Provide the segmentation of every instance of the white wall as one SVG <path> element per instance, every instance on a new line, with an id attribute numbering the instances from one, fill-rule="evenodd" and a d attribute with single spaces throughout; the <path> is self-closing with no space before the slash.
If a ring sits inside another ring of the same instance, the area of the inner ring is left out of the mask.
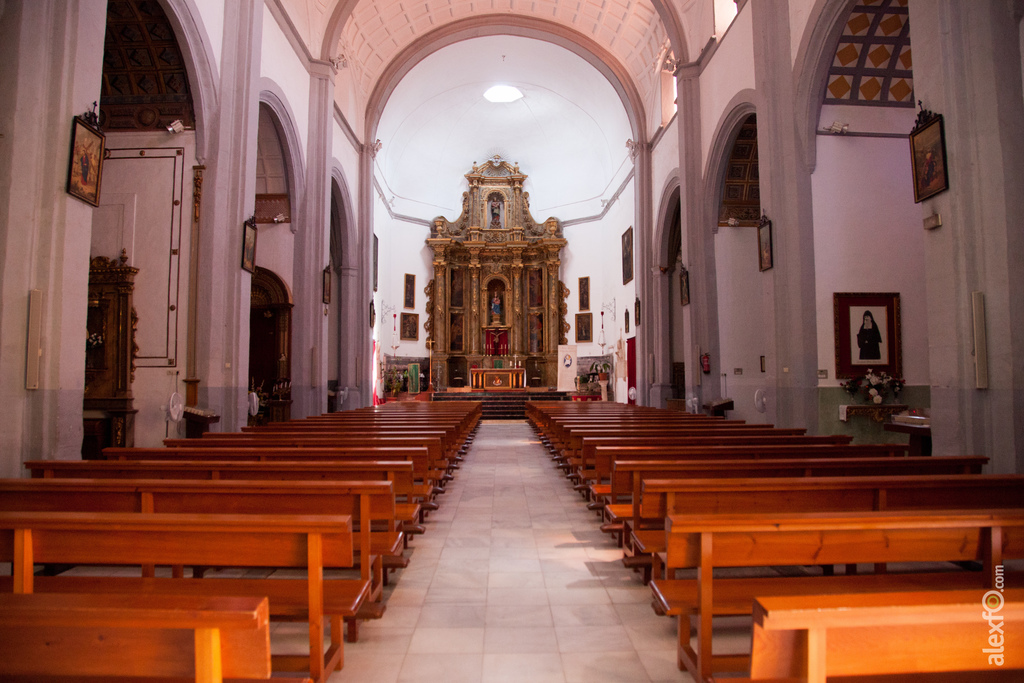
<path id="1" fill-rule="evenodd" d="M 908 143 L 907 139 L 819 136 L 817 165 L 812 180 L 817 290 L 818 368 L 829 370 L 829 379 L 820 381 L 820 386 L 838 386 L 834 368 L 833 292 L 899 292 L 902 325 L 903 373 L 909 384 L 924 385 L 929 383 L 925 280 L 924 239 L 920 207 L 914 204 Z"/>
<path id="2" fill-rule="evenodd" d="M 295 52 L 269 8 L 265 4 L 263 22 L 260 74 L 274 81 L 286 93 L 288 105 L 295 118 L 293 122 L 301 140 L 300 154 L 304 159 L 308 144 L 309 122 L 309 97 L 310 77 L 302 61 Z M 293 198 L 297 203 L 299 198 Z"/>
<path id="3" fill-rule="evenodd" d="M 721 376 L 702 375 L 702 381 L 721 384 L 723 397 L 734 399 L 735 410 L 729 413 L 730 419 L 741 419 L 756 423 L 765 423 L 765 416 L 754 409 L 753 399 L 756 389 L 765 388 L 766 375 L 761 372 L 760 357 L 766 354 L 767 340 L 764 333 L 764 300 L 763 282 L 764 274 L 759 271 L 757 232 L 756 228 L 722 227 L 715 236 L 715 244 L 720 335 Z"/>
<path id="4" fill-rule="evenodd" d="M 195 8 L 201 18 L 201 22 L 205 29 L 210 49 L 219 68 L 220 67 L 223 47 L 225 0 L 195 0 Z M 168 0 L 173 4 L 185 4 L 180 0 Z M 191 8 L 186 8 L 185 12 L 192 13 Z"/>
<path id="5" fill-rule="evenodd" d="M 700 168 L 707 168 L 709 155 L 716 131 L 725 109 L 738 91 L 755 88 L 751 13 L 748 7 L 736 17 L 711 60 L 700 76 L 701 144 L 702 163 Z"/>

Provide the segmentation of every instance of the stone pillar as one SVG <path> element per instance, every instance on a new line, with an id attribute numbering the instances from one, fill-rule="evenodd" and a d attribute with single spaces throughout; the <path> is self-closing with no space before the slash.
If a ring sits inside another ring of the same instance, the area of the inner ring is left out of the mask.
<path id="1" fill-rule="evenodd" d="M 1024 472 L 1024 295 L 1024 231 L 1019 224 L 1024 211 L 1024 106 L 1021 77 L 1020 14 L 1022 4 L 998 0 L 976 0 L 968 4 L 951 0 L 916 0 L 910 6 L 914 53 L 915 94 L 924 108 L 943 115 L 950 190 L 921 202 L 922 217 L 941 215 L 942 226 L 925 234 L 930 380 L 934 454 L 982 454 L 991 457 L 990 471 L 1001 473 Z M 971 297 L 976 290 L 984 294 L 987 320 L 988 388 L 976 387 Z"/>
<path id="2" fill-rule="evenodd" d="M 243 222 L 254 213 L 255 184 L 258 120 L 258 85 L 263 12 L 263 4 L 257 0 L 240 0 L 226 4 L 218 97 L 208 122 L 208 158 L 196 160 L 205 166 L 200 223 L 208 228 L 201 231 L 200 242 L 203 262 L 210 266 L 199 271 L 197 317 L 200 322 L 196 340 L 197 366 L 200 381 L 199 403 L 221 414 L 221 431 L 236 431 L 246 424 L 247 412 L 250 292 L 252 275 L 235 265 L 241 260 Z"/>
<path id="3" fill-rule="evenodd" d="M 681 68 L 677 73 L 678 113 L 677 118 L 679 131 L 681 224 L 683 262 L 687 264 L 690 276 L 690 305 L 683 308 L 682 313 L 689 324 L 684 324 L 684 357 L 686 365 L 685 394 L 687 399 L 695 398 L 700 405 L 721 395 L 720 382 L 707 380 L 720 374 L 720 359 L 716 267 L 712 218 L 707 213 L 708 202 L 704 194 L 702 159 L 702 135 L 700 100 L 699 65 L 692 64 Z M 700 373 L 698 348 L 701 353 L 710 353 L 712 375 Z"/>
<path id="4" fill-rule="evenodd" d="M 89 110 L 100 97 L 106 0 L 14 0 L 0 4 L 0 82 L 4 95 L 0 104 L 0 337 L 4 348 L 0 356 L 0 399 L 5 407 L 3 427 L 0 431 L 0 477 L 23 477 L 21 462 L 30 459 L 77 459 L 81 457 L 88 283 L 93 206 L 65 193 L 72 118 Z M 28 306 L 30 290 L 41 291 L 41 331 L 38 388 L 26 389 Z"/>
<path id="5" fill-rule="evenodd" d="M 524 325 L 522 286 L 523 281 L 522 277 L 523 267 L 522 261 L 517 259 L 512 264 L 512 305 L 510 306 L 508 323 L 511 329 L 510 353 L 521 356 L 526 354 L 524 339 Z"/>
<path id="6" fill-rule="evenodd" d="M 810 173 L 794 123 L 798 119 L 792 65 L 790 24 L 791 10 L 789 0 L 762 0 L 752 3 L 754 71 L 757 95 L 758 145 L 760 164 L 760 189 L 762 209 L 773 222 L 774 268 L 763 273 L 767 354 L 775 363 L 769 363 L 767 382 L 775 391 L 769 391 L 767 420 L 782 427 L 802 427 L 815 434 L 818 425 L 816 304 L 813 226 Z M 713 366 L 712 377 L 720 377 L 721 369 Z"/>
<path id="7" fill-rule="evenodd" d="M 325 413 L 327 407 L 328 339 L 327 318 L 322 300 L 321 272 L 329 260 L 331 153 L 333 126 L 333 68 L 328 62 L 315 62 L 310 63 L 309 131 L 307 143 L 304 196 L 299 197 L 299 218 L 294 251 L 292 360 L 292 419 Z"/>

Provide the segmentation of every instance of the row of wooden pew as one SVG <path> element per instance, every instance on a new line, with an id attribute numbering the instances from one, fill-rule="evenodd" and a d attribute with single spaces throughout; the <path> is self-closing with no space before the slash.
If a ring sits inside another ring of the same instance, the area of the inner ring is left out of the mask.
<path id="1" fill-rule="evenodd" d="M 635 568 L 651 586 L 654 610 L 678 620 L 678 664 L 700 682 L 722 675 L 749 675 L 751 680 L 825 681 L 827 677 L 885 675 L 898 677 L 921 672 L 964 672 L 963 681 L 986 674 L 1001 680 L 1021 680 L 1024 652 L 1002 645 L 1000 665 L 991 664 L 982 648 L 989 648 L 988 623 L 980 619 L 983 596 L 1007 602 L 1002 615 L 1021 635 L 1024 618 L 1020 587 L 1024 573 L 1008 568 L 1024 557 L 1024 475 L 981 475 L 987 457 L 908 457 L 905 445 L 851 445 L 849 437 L 816 437 L 792 430 L 664 410 L 595 402 L 569 404 L 529 403 L 527 417 L 573 485 L 601 517 L 601 527 L 622 546 L 625 564 Z M 713 617 L 747 615 L 755 620 L 750 656 L 712 653 Z M 891 648 L 913 637 L 890 638 L 897 624 L 917 634 L 917 647 Z M 966 606 L 973 599 L 978 619 L 969 628 Z"/>
<path id="2" fill-rule="evenodd" d="M 383 588 L 391 571 L 406 565 L 409 536 L 426 532 L 426 522 L 472 440 L 481 412 L 480 403 L 402 403 L 269 425 L 232 434 L 208 434 L 198 439 L 170 440 L 160 449 L 106 449 L 105 460 L 25 462 L 30 478 L 0 481 L 0 562 L 12 562 L 12 575 L 0 577 L 0 632 L 0 677 L 80 674 L 119 680 L 142 676 L 209 681 L 262 679 L 285 672 L 305 673 L 297 679 L 322 683 L 344 663 L 343 623 L 354 641 L 360 620 L 380 617 L 384 613 Z M 309 656 L 270 656 L 268 620 L 308 623 Z M 132 665 L 101 670 L 102 651 L 131 651 Z M 138 567 L 142 575 L 108 571 L 68 572 L 66 568 L 84 565 Z M 36 624 L 36 630 L 6 641 L 2 636 L 17 623 Z M 99 638 L 106 644 L 101 651 L 87 647 Z M 60 619 L 61 603 L 73 608 Z M 193 645 L 182 650 L 182 637 Z"/>

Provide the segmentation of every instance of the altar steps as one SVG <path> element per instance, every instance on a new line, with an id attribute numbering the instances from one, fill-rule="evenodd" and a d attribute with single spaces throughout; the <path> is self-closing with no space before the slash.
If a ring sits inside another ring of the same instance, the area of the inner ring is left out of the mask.
<path id="1" fill-rule="evenodd" d="M 497 391 L 477 392 L 451 391 L 435 391 L 432 395 L 432 401 L 479 401 L 483 402 L 482 411 L 482 419 L 525 419 L 525 402 L 530 401 L 569 401 L 569 392 L 545 391 L 519 391 L 501 392 Z"/>

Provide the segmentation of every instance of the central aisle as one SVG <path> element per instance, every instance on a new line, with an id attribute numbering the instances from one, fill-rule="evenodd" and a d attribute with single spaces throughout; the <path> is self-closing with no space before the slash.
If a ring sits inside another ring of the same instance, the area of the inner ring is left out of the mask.
<path id="1" fill-rule="evenodd" d="M 562 475 L 525 421 L 483 421 L 461 468 L 439 499 L 440 509 L 429 515 L 426 534 L 411 539 L 409 567 L 394 574 L 382 620 L 363 622 L 358 643 L 345 643 L 345 667 L 329 681 L 448 683 L 654 681 L 692 681 L 676 668 L 676 621 L 658 616 L 652 611 L 650 589 L 621 564 L 621 553 L 608 535 L 600 533 L 598 519 Z"/>

